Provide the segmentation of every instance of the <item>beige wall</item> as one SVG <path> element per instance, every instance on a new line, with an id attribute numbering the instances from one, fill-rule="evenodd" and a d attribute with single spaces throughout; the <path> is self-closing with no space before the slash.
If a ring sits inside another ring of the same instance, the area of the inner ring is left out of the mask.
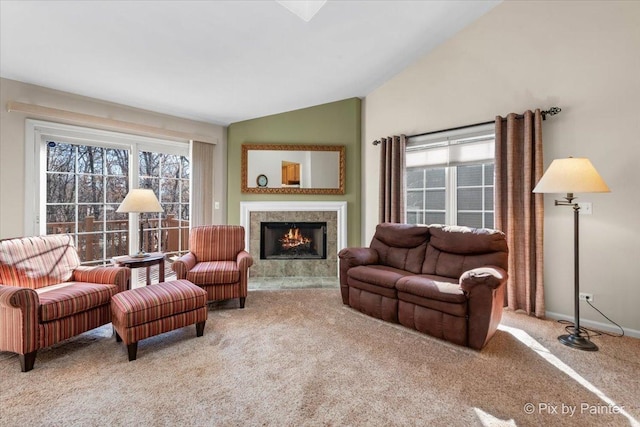
<path id="1" fill-rule="evenodd" d="M 640 282 L 635 267 L 640 261 L 640 66 L 640 2 L 575 2 L 503 2 L 434 51 L 366 97 L 364 104 L 363 159 L 363 217 L 363 244 L 370 240 L 377 222 L 377 178 L 379 149 L 370 142 L 386 135 L 419 133 L 492 120 L 495 116 L 537 108 L 562 107 L 562 113 L 545 121 L 543 130 L 546 167 L 555 157 L 589 157 L 611 189 L 613 193 L 580 195 L 579 201 L 593 202 L 593 216 L 581 216 L 581 291 L 593 293 L 595 306 L 640 337 Z M 545 290 L 548 315 L 573 317 L 573 217 L 569 208 L 554 207 L 552 194 L 545 198 Z M 583 302 L 580 315 L 586 322 L 608 322 Z"/>
<path id="2" fill-rule="evenodd" d="M 56 121 L 51 119 L 14 112 L 7 112 L 7 102 L 16 101 L 122 121 L 203 136 L 209 141 L 217 141 L 214 198 L 221 203 L 221 209 L 215 210 L 215 221 L 221 223 L 226 223 L 226 127 L 183 119 L 137 109 L 5 79 L 0 79 L 0 238 L 13 237 L 23 235 L 25 228 L 24 220 L 25 190 L 25 119 L 29 118 Z"/>

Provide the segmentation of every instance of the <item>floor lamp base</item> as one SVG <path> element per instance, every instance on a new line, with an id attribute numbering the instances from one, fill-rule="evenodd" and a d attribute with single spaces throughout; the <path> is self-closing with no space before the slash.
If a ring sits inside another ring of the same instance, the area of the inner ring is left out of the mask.
<path id="1" fill-rule="evenodd" d="M 586 351 L 598 351 L 598 347 L 594 343 L 587 339 L 579 335 L 575 334 L 562 335 L 558 337 L 558 340 L 565 345 L 574 348 Z"/>

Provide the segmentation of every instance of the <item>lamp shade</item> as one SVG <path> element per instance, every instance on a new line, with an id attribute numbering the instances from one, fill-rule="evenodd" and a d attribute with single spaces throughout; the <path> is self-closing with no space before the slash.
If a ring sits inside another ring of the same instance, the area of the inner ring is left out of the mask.
<path id="1" fill-rule="evenodd" d="M 162 212 L 164 211 L 154 193 L 152 189 L 131 189 L 116 211 L 119 213 L 139 213 Z"/>
<path id="2" fill-rule="evenodd" d="M 580 193 L 603 192 L 610 192 L 610 190 L 590 161 L 586 158 L 567 158 L 565 159 L 555 159 L 548 168 L 533 190 L 534 193 Z"/>

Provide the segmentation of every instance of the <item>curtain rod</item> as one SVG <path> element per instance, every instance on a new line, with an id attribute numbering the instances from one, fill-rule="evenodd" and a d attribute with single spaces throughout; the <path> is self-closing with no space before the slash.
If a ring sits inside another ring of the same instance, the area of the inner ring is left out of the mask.
<path id="1" fill-rule="evenodd" d="M 479 126 L 495 123 L 496 120 L 456 127 L 447 129 L 416 134 L 408 136 L 408 138 L 423 136 L 444 132 L 453 131 Z M 548 110 L 541 111 L 542 118 L 545 120 L 547 115 L 552 116 L 557 114 L 561 112 L 561 108 L 557 107 L 552 107 Z M 375 146 L 380 144 L 382 142 L 380 140 L 376 140 L 371 143 Z M 516 118 L 520 119 L 524 117 L 523 115 L 516 115 Z"/>

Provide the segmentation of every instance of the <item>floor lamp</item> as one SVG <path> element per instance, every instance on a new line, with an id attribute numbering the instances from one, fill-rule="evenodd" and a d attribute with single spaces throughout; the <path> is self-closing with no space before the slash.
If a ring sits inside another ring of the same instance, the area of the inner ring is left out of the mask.
<path id="1" fill-rule="evenodd" d="M 132 189 L 127 195 L 116 211 L 119 213 L 146 213 L 163 212 L 163 209 L 154 193 L 152 189 Z M 149 255 L 143 251 L 143 222 L 140 214 L 139 223 L 139 252 L 131 257 L 142 258 Z"/>
<path id="2" fill-rule="evenodd" d="M 579 304 L 579 214 L 580 208 L 579 204 L 574 202 L 574 193 L 610 192 L 609 188 L 588 159 L 584 158 L 571 158 L 557 159 L 553 161 L 533 190 L 534 193 L 566 193 L 565 200 L 555 200 L 555 206 L 572 206 L 574 213 L 574 313 L 575 319 L 572 333 L 559 336 L 557 340 L 570 347 L 587 351 L 597 351 L 598 347 L 582 334 L 580 329 Z"/>

